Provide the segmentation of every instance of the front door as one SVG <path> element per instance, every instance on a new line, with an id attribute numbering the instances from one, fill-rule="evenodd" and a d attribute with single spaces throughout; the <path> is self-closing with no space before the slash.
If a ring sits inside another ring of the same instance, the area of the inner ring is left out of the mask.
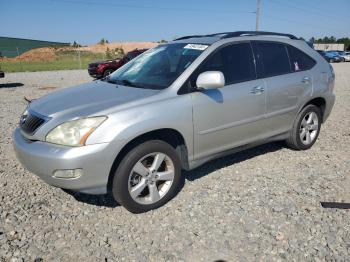
<path id="1" fill-rule="evenodd" d="M 194 80 L 201 72 L 210 71 L 221 71 L 224 75 L 226 85 L 222 88 L 209 90 L 205 90 L 192 93 L 194 132 L 194 159 L 198 159 L 213 154 L 230 149 L 236 146 L 243 145 L 263 137 L 268 127 L 264 126 L 265 106 L 265 84 L 263 80 L 256 79 L 256 74 L 252 50 L 249 42 L 226 45 L 220 48 L 207 58 L 194 75 Z"/>

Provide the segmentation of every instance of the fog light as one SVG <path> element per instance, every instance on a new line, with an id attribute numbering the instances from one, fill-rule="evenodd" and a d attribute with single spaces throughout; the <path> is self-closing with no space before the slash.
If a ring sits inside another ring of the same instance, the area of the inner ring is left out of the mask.
<path id="1" fill-rule="evenodd" d="M 66 170 L 58 170 L 54 171 L 53 176 L 53 177 L 58 178 L 69 179 L 78 178 L 82 175 L 83 171 L 82 169 L 68 169 Z"/>

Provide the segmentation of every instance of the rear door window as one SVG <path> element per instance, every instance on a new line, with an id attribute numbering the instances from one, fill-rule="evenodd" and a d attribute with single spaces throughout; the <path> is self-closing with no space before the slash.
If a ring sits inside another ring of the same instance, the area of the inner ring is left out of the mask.
<path id="1" fill-rule="evenodd" d="M 315 64 L 316 62 L 310 57 L 300 50 L 292 46 L 287 46 L 289 56 L 291 67 L 293 72 L 308 70 L 312 68 Z"/>
<path id="2" fill-rule="evenodd" d="M 254 41 L 252 43 L 255 56 L 256 60 L 257 60 L 258 76 L 260 78 L 264 77 L 268 77 L 285 74 L 291 72 L 291 68 L 286 47 L 284 44 L 277 43 L 273 42 L 260 42 Z"/>

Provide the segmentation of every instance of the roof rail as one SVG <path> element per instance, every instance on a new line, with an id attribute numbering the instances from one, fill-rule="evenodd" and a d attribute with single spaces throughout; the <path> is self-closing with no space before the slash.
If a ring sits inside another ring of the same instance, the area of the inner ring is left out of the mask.
<path id="1" fill-rule="evenodd" d="M 220 38 L 223 39 L 232 37 L 249 36 L 267 35 L 276 36 L 280 36 L 287 37 L 291 39 L 298 39 L 297 37 L 291 34 L 279 33 L 275 32 L 259 31 L 237 31 L 235 32 L 226 32 L 218 33 L 203 35 L 195 35 L 185 36 L 178 38 L 174 39 L 173 41 L 188 39 L 192 38 L 211 37 L 215 36 L 224 35 Z"/>
<path id="2" fill-rule="evenodd" d="M 177 38 L 172 41 L 182 40 L 192 38 L 203 37 L 203 35 L 191 35 L 189 36 L 185 36 L 178 38 Z"/>
<path id="3" fill-rule="evenodd" d="M 193 38 L 209 37 L 211 37 L 222 34 L 227 34 L 225 33 L 213 33 L 215 34 L 199 35 L 195 35 L 185 36 L 178 38 L 174 39 L 173 41 L 188 39 Z"/>
<path id="4" fill-rule="evenodd" d="M 279 33 L 275 32 L 259 31 L 235 31 L 237 32 L 232 32 L 228 33 L 222 37 L 222 39 L 226 38 L 244 36 L 250 36 L 267 35 L 271 35 L 287 37 L 291 39 L 298 39 L 297 37 L 291 34 Z"/>

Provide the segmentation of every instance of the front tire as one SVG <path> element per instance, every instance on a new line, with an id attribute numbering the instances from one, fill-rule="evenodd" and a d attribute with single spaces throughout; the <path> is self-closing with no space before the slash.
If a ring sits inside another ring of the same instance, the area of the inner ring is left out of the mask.
<path id="1" fill-rule="evenodd" d="M 289 137 L 286 141 L 287 145 L 292 148 L 296 150 L 306 150 L 312 147 L 312 146 L 316 141 L 318 137 L 320 131 L 321 125 L 322 120 L 321 111 L 317 106 L 313 105 L 308 105 L 301 110 L 301 111 L 297 116 L 294 122 L 292 130 L 291 129 Z"/>
<path id="2" fill-rule="evenodd" d="M 104 71 L 102 78 L 105 78 L 115 71 L 111 70 L 113 69 L 108 69 Z"/>
<path id="3" fill-rule="evenodd" d="M 125 207 L 129 211 L 133 213 L 142 213 L 162 206 L 175 196 L 183 180 L 181 173 L 181 164 L 179 156 L 172 146 L 162 141 L 156 140 L 152 140 L 143 143 L 137 146 L 127 153 L 120 163 L 114 175 L 112 192 L 114 197 L 117 202 Z"/>

